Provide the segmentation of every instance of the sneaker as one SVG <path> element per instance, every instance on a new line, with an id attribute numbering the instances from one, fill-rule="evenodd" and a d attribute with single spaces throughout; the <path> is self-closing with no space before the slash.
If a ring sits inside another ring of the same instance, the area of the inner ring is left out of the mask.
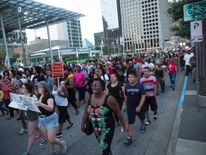
<path id="1" fill-rule="evenodd" d="M 59 138 L 63 136 L 63 134 L 62 133 L 58 133 L 57 135 L 56 133 L 56 138 Z"/>
<path id="2" fill-rule="evenodd" d="M 154 114 L 154 120 L 158 119 L 158 115 L 156 114 Z"/>
<path id="3" fill-rule="evenodd" d="M 22 128 L 18 133 L 20 135 L 22 135 L 28 132 L 28 129 L 26 129 Z"/>
<path id="4" fill-rule="evenodd" d="M 66 129 L 69 129 L 75 126 L 72 122 Z"/>
<path id="5" fill-rule="evenodd" d="M 149 120 L 145 122 L 145 126 L 152 124 L 151 123 L 151 121 Z"/>
<path id="6" fill-rule="evenodd" d="M 46 138 L 42 138 L 44 139 L 39 143 L 40 146 L 46 144 L 47 143 L 47 139 Z"/>
<path id="7" fill-rule="evenodd" d="M 61 153 L 64 154 L 66 153 L 67 149 L 66 142 L 65 141 L 61 141 L 60 150 L 61 148 Z"/>
<path id="8" fill-rule="evenodd" d="M 129 144 L 133 143 L 132 137 L 128 136 L 124 142 L 124 144 L 130 145 Z"/>
<path id="9" fill-rule="evenodd" d="M 143 125 L 142 127 L 141 125 L 140 132 L 143 133 L 146 131 L 146 127 Z"/>

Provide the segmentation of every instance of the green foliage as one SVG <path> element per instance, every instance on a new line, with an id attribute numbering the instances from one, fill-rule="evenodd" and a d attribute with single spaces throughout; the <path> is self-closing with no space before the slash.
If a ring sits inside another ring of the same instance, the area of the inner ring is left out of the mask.
<path id="1" fill-rule="evenodd" d="M 96 45 L 95 50 L 101 50 L 101 49 L 98 45 L 97 47 Z"/>
<path id="2" fill-rule="evenodd" d="M 182 0 L 171 4 L 170 8 L 168 9 L 168 13 L 174 22 L 179 23 L 175 25 L 174 25 L 171 30 L 176 34 L 174 35 L 177 35 L 185 38 L 189 38 L 190 34 L 190 27 L 189 22 L 184 22 L 183 19 L 183 6 L 190 3 L 193 3 L 198 2 L 203 0 Z"/>
<path id="3" fill-rule="evenodd" d="M 178 21 L 178 20 L 183 18 L 183 8 L 184 2 L 183 1 L 179 1 L 175 3 L 172 3 L 168 11 L 169 14 L 173 20 L 174 21 Z"/>

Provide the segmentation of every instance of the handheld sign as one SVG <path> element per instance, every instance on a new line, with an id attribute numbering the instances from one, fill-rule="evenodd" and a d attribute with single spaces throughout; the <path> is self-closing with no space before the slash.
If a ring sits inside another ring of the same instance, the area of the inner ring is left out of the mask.
<path id="1" fill-rule="evenodd" d="M 62 62 L 56 62 L 52 63 L 52 77 L 56 78 L 63 77 L 64 77 L 64 63 Z"/>
<path id="2" fill-rule="evenodd" d="M 39 109 L 35 103 L 37 100 L 37 98 L 33 97 L 27 97 L 23 95 L 18 94 L 10 93 L 11 99 L 11 104 L 10 102 L 9 107 L 16 108 L 14 109 L 26 110 L 24 111 L 30 110 L 36 112 L 41 113 Z"/>
<path id="3" fill-rule="evenodd" d="M 9 92 L 13 92 L 18 89 L 15 85 L 11 83 L 11 81 L 7 79 L 2 79 L 4 80 L 0 80 L 1 87 L 5 89 L 9 90 Z"/>

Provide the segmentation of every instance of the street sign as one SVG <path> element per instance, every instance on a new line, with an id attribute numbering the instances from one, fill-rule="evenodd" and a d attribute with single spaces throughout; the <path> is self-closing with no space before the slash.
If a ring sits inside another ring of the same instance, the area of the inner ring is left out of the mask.
<path id="1" fill-rule="evenodd" d="M 184 21 L 191 21 L 205 18 L 206 16 L 206 0 L 203 1 L 195 3 L 191 3 L 191 4 L 184 5 Z"/>
<path id="2" fill-rule="evenodd" d="M 199 42 L 203 41 L 203 36 L 202 21 L 200 20 L 198 21 L 191 21 L 190 25 L 191 33 L 191 41 L 194 42 Z"/>

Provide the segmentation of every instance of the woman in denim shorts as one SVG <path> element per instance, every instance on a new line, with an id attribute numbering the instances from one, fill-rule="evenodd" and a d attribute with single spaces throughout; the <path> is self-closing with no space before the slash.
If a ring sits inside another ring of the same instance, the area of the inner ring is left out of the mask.
<path id="1" fill-rule="evenodd" d="M 34 133 L 37 129 L 38 131 L 37 125 L 38 117 L 38 113 L 33 111 L 27 110 L 26 113 L 26 115 L 28 119 L 28 136 L 29 134 L 28 140 L 27 151 L 22 155 L 29 155 L 33 144 L 35 139 L 34 136 L 35 138 L 35 133 Z M 21 88 L 22 92 L 23 95 L 29 97 L 35 97 L 35 95 L 33 93 L 33 85 L 29 83 L 24 83 Z"/>
<path id="2" fill-rule="evenodd" d="M 55 154 L 54 149 L 54 145 L 60 145 L 61 151 L 63 154 L 66 153 L 66 145 L 65 141 L 60 141 L 60 140 L 56 138 L 56 132 L 58 125 L 58 117 L 55 111 L 55 101 L 46 82 L 42 81 L 38 83 L 38 91 L 40 95 L 39 99 L 37 102 L 37 104 L 41 113 L 39 116 L 39 126 L 41 133 L 43 136 L 48 138 L 48 142 L 50 150 L 51 150 L 51 154 Z"/>

